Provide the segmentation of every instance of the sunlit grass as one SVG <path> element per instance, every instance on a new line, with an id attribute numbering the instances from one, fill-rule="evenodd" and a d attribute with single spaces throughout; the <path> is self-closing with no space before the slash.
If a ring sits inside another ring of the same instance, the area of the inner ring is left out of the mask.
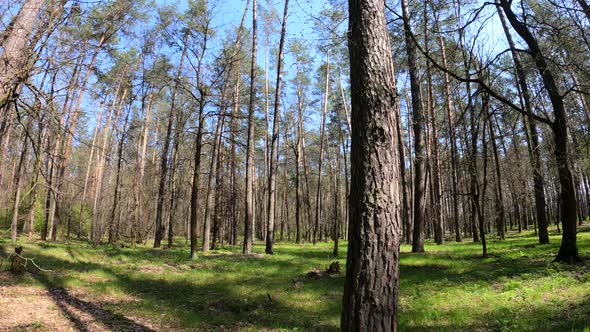
<path id="1" fill-rule="evenodd" d="M 191 261 L 184 239 L 179 239 L 173 249 L 152 249 L 148 247 L 122 248 L 115 246 L 94 247 L 83 241 L 72 240 L 58 243 L 27 243 L 22 239 L 26 256 L 34 257 L 42 267 L 55 270 L 42 282 L 29 276 L 19 276 L 18 282 L 45 287 L 59 286 L 97 298 L 106 297 L 111 299 L 104 308 L 116 313 L 158 321 L 160 326 L 178 329 L 305 330 L 336 330 L 339 325 L 344 275 L 320 280 L 311 280 L 295 285 L 293 281 L 315 267 L 325 268 L 334 260 L 331 256 L 332 243 L 307 244 L 277 243 L 274 256 L 265 255 L 262 244 L 255 245 L 255 255 L 243 256 L 240 247 L 225 247 Z M 516 331 L 563 330 L 582 330 L 590 325 L 590 265 L 569 266 L 551 262 L 559 247 L 560 236 L 553 231 L 550 245 L 539 246 L 531 231 L 520 234 L 511 233 L 505 241 L 490 239 L 489 246 L 490 257 L 482 260 L 480 244 L 471 242 L 459 243 L 449 242 L 441 247 L 427 241 L 426 254 L 411 254 L 409 245 L 402 245 L 400 283 L 400 330 L 510 330 Z M 590 230 L 585 228 L 578 235 L 580 251 L 585 256 L 590 250 Z M 0 252 L 5 256 L 14 246 L 3 236 L 0 240 Z M 344 243 L 338 261 L 344 267 L 346 249 Z"/>

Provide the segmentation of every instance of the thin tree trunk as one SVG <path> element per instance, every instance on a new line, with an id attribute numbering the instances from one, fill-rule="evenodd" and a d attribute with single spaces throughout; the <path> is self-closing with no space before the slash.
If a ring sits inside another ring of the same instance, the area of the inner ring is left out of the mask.
<path id="1" fill-rule="evenodd" d="M 149 93 L 146 109 L 144 126 L 143 131 L 143 136 L 141 145 L 141 149 L 138 149 L 137 161 L 139 165 L 139 171 L 136 178 L 134 197 L 134 224 L 132 227 L 132 244 L 134 245 L 142 240 L 141 237 L 141 229 L 143 201 L 143 184 L 145 172 L 145 168 L 147 157 L 147 147 L 149 132 L 149 126 L 152 98 L 152 93 Z"/>
<path id="2" fill-rule="evenodd" d="M 160 247 L 164 234 L 164 225 L 162 221 L 163 206 L 166 188 L 166 181 L 168 174 L 168 157 L 172 132 L 172 128 L 176 111 L 176 99 L 180 84 L 180 80 L 185 57 L 187 52 L 190 32 L 186 31 L 183 40 L 183 48 L 178 69 L 175 80 L 175 84 L 172 91 L 171 103 L 166 133 L 164 139 L 160 163 L 160 174 L 156 210 L 155 235 L 154 248 Z"/>
<path id="3" fill-rule="evenodd" d="M 120 181 L 122 161 L 123 146 L 125 142 L 126 130 L 129 113 L 129 111 L 125 118 L 121 133 L 121 137 L 118 145 L 117 154 L 117 167 L 116 171 L 114 188 L 113 203 L 111 210 L 108 240 L 108 244 L 112 244 L 118 240 L 116 234 L 119 232 L 118 227 L 115 226 L 115 215 L 119 204 L 120 188 Z"/>
<path id="4" fill-rule="evenodd" d="M 434 201 L 433 207 L 433 216 L 432 221 L 434 224 L 435 242 L 440 245 L 444 243 L 444 228 L 442 212 L 442 200 L 440 175 L 441 171 L 440 166 L 438 130 L 435 107 L 435 101 L 430 63 L 427 63 L 426 68 L 428 99 L 427 105 L 429 110 L 430 120 L 432 130 L 430 136 L 431 137 L 430 144 L 432 153 L 431 172 L 431 177 L 432 181 L 431 185 L 433 188 L 432 200 Z M 427 10 L 427 6 L 424 6 L 424 36 L 426 52 L 429 52 L 428 15 Z"/>
<path id="5" fill-rule="evenodd" d="M 320 224 L 322 203 L 321 194 L 322 173 L 323 157 L 324 144 L 325 134 L 325 128 L 326 116 L 328 105 L 329 100 L 330 72 L 330 64 L 329 51 L 326 55 L 326 65 L 325 88 L 322 112 L 320 126 L 320 140 L 318 160 L 318 178 L 316 195 L 315 218 L 314 224 L 313 243 L 315 244 L 318 239 L 318 232 Z M 321 234 L 319 239 L 321 241 Z"/>
<path id="6" fill-rule="evenodd" d="M 271 147 L 270 166 L 268 182 L 268 199 L 267 216 L 266 243 L 265 252 L 268 254 L 273 254 L 274 234 L 276 211 L 276 200 L 277 195 L 276 190 L 276 179 L 278 170 L 279 146 L 280 113 L 283 64 L 285 38 L 289 0 L 285 0 L 279 48 L 277 75 L 275 94 L 273 126 L 273 132 L 271 140 Z"/>
<path id="7" fill-rule="evenodd" d="M 15 176 L 15 190 L 13 208 L 12 214 L 11 233 L 11 238 L 12 242 L 16 242 L 18 234 L 18 222 L 19 210 L 21 195 L 21 181 L 24 174 L 25 168 L 26 159 L 28 152 L 29 140 L 26 134 L 23 133 L 23 146 L 16 171 Z M 30 129 L 31 124 L 31 120 L 29 120 L 28 128 L 24 130 Z"/>
<path id="8" fill-rule="evenodd" d="M 101 121 L 103 112 L 102 110 L 103 104 L 100 105 L 101 109 L 97 117 L 91 146 L 90 155 L 89 153 L 87 168 L 83 188 L 82 200 L 81 202 L 79 216 L 79 222 L 78 226 L 77 237 L 79 238 L 81 237 L 81 233 L 83 221 L 83 214 L 84 208 L 86 201 L 86 197 L 91 167 L 92 165 L 92 160 L 94 155 L 95 147 L 99 129 L 99 125 Z"/>
<path id="9" fill-rule="evenodd" d="M 252 239 L 254 224 L 254 188 L 255 166 L 255 121 L 254 123 L 255 111 L 254 107 L 256 96 L 256 65 L 257 43 L 257 1 L 253 0 L 252 45 L 252 56 L 250 78 L 250 94 L 248 110 L 248 130 L 247 139 L 246 162 L 245 201 L 245 225 L 243 251 L 244 254 L 250 254 L 252 251 Z"/>
<path id="10" fill-rule="evenodd" d="M 424 162 L 425 164 L 424 137 L 423 129 L 424 125 L 424 117 L 418 72 L 417 61 L 416 47 L 412 38 L 411 24 L 408 4 L 408 0 L 402 0 L 401 2 L 407 58 L 408 58 L 408 68 L 410 77 L 410 81 L 412 102 L 412 123 L 414 134 L 414 149 L 415 153 L 414 170 L 414 203 L 413 208 L 414 212 L 412 252 L 424 252 L 424 213 L 426 180 Z"/>
<path id="11" fill-rule="evenodd" d="M 530 139 L 529 155 L 533 173 L 533 183 L 535 199 L 535 204 L 539 233 L 539 244 L 549 244 L 548 229 L 547 231 L 548 223 L 546 216 L 545 182 L 541 165 L 541 158 L 538 133 L 535 121 L 532 117 L 533 112 L 531 102 L 531 98 L 527 82 L 526 73 L 521 62 L 507 24 L 503 11 L 498 6 L 498 12 L 506 38 L 510 47 L 513 60 L 515 67 L 516 77 L 523 105 L 529 116 L 527 120 L 524 116 L 523 121 L 526 131 L 528 123 L 528 136 Z"/>
<path id="12" fill-rule="evenodd" d="M 514 30 L 520 35 L 527 45 L 536 66 L 552 105 L 554 118 L 551 127 L 554 138 L 554 154 L 558 169 L 558 177 L 561 189 L 559 196 L 560 214 L 563 230 L 563 235 L 560 249 L 555 261 L 572 263 L 580 261 L 576 240 L 577 226 L 576 200 L 572 174 L 568 164 L 568 157 L 567 116 L 563 99 L 565 97 L 560 93 L 554 73 L 549 66 L 539 45 L 536 38 L 525 24 L 521 22 L 511 8 L 511 3 L 506 0 L 499 0 L 502 8 Z"/>

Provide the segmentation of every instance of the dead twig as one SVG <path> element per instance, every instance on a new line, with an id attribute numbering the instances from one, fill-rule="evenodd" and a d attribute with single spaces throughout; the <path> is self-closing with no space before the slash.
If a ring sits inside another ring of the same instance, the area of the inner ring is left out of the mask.
<path id="1" fill-rule="evenodd" d="M 43 272 L 55 272 L 52 270 L 44 269 L 39 266 L 34 260 L 35 259 L 31 258 L 25 257 L 20 254 L 22 251 L 22 247 L 17 247 L 19 248 L 15 248 L 15 251 L 9 254 L 7 258 L 1 262 L 0 263 L 0 269 L 1 269 L 4 263 L 10 260 L 12 260 L 11 261 L 13 265 L 13 269 L 17 257 L 21 260 L 19 262 L 23 269 L 27 271 L 27 266 L 30 262 L 38 271 Z"/>

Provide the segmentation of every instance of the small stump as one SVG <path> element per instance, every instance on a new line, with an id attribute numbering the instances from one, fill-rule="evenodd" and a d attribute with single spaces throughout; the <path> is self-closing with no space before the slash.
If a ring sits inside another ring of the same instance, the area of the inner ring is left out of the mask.
<path id="1" fill-rule="evenodd" d="M 23 248 L 21 245 L 20 247 L 16 247 L 13 254 L 10 259 L 11 265 L 10 271 L 15 274 L 19 274 L 25 271 L 25 261 L 22 257 L 22 254 Z"/>

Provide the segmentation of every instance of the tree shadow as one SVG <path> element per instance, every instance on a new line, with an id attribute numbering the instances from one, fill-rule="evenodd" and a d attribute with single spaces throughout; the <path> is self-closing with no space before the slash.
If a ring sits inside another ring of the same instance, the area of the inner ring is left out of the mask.
<path id="1" fill-rule="evenodd" d="M 89 315 L 112 331 L 155 331 L 150 328 L 109 310 L 105 309 L 98 305 L 91 302 L 81 300 L 67 291 L 65 288 L 55 285 L 47 278 L 43 275 L 35 275 L 35 279 L 45 286 L 48 294 L 67 319 L 73 323 L 77 330 L 82 331 L 90 331 L 89 326 L 67 306 L 69 306 Z"/>
<path id="2" fill-rule="evenodd" d="M 166 279 L 160 275 L 110 267 L 95 263 L 84 262 L 57 257 L 40 252 L 35 254 L 36 258 L 43 263 L 46 268 L 59 268 L 54 274 L 38 275 L 34 278 L 47 288 L 48 293 L 61 311 L 75 326 L 77 330 L 86 331 L 90 329 L 76 314 L 76 309 L 91 315 L 98 321 L 113 330 L 138 331 L 149 331 L 149 328 L 112 311 L 106 309 L 95 303 L 81 300 L 68 292 L 66 285 L 71 278 L 67 272 L 79 272 L 100 271 L 110 276 L 109 284 L 140 300 L 127 304 L 125 310 L 171 312 L 177 321 L 168 323 L 186 328 L 202 328 L 207 329 L 229 327 L 231 331 L 245 326 L 264 329 L 301 328 L 326 331 L 335 330 L 334 326 L 320 322 L 322 318 L 331 317 L 339 314 L 343 275 L 323 280 L 306 282 L 302 289 L 295 289 L 291 279 L 300 276 L 291 274 L 300 268 L 295 261 L 263 260 L 256 257 L 238 255 L 216 256 L 218 257 L 205 256 L 200 259 L 205 263 L 217 260 L 217 264 L 223 265 L 240 264 L 246 265 L 265 264 L 265 268 L 239 279 L 216 277 L 197 281 L 190 278 L 190 271 L 187 276 L 176 279 Z M 292 300 L 284 300 L 292 293 L 301 293 L 304 297 L 306 292 L 319 293 L 330 299 L 327 304 L 315 308 L 299 307 L 295 308 L 291 306 Z M 219 276 L 223 275 L 214 267 L 208 266 L 209 272 Z"/>
<path id="3" fill-rule="evenodd" d="M 125 325 L 125 330 L 148 328 L 96 304 L 82 301 L 68 293 L 65 288 L 70 272 L 102 271 L 110 277 L 109 285 L 142 300 L 131 304 L 125 309 L 156 313 L 166 312 L 176 319 L 173 323 L 188 329 L 264 329 L 299 328 L 314 330 L 336 330 L 340 310 L 344 276 L 305 282 L 302 289 L 295 289 L 291 279 L 298 277 L 311 266 L 328 261 L 330 253 L 326 246 L 276 248 L 282 256 L 241 255 L 238 249 L 221 254 L 202 255 L 195 261 L 189 260 L 187 247 L 170 249 L 124 248 L 109 246 L 89 248 L 107 256 L 110 261 L 103 264 L 83 261 L 83 251 L 74 250 L 77 256 L 58 257 L 40 250 L 34 254 L 46 268 L 60 268 L 59 272 L 42 281 L 62 311 L 78 329 L 86 328 L 69 308 L 97 310 L 100 321 L 114 321 L 108 328 L 115 329 Z M 519 276 L 527 280 L 549 275 L 556 270 L 570 268 L 552 263 L 549 256 L 539 259 L 515 254 L 507 255 L 509 248 L 498 249 L 498 255 L 485 259 L 474 253 L 474 247 L 470 246 L 463 251 L 433 252 L 419 256 L 403 253 L 400 265 L 401 292 L 414 292 L 421 287 L 456 287 L 473 281 L 500 282 Z M 499 330 L 511 324 L 505 319 L 512 319 L 511 313 L 504 310 L 505 306 L 477 319 L 490 324 L 486 329 Z M 482 326 L 453 325 L 427 326 L 412 325 L 400 320 L 400 330 L 479 330 Z M 152 265 L 168 265 L 163 273 L 129 269 L 144 263 Z M 551 309 L 549 304 L 535 309 L 537 314 Z M 116 266 L 117 260 L 125 257 L 130 264 Z M 310 299 L 315 305 L 300 305 L 296 300 L 305 301 Z M 544 326 L 552 322 L 530 323 L 531 327 Z M 566 324 L 583 324 L 583 320 L 568 320 Z M 206 278 L 194 273 L 190 269 L 203 271 Z M 402 315 L 421 314 L 416 311 L 408 311 Z M 542 247 L 543 253 L 547 253 L 550 247 Z M 169 272 L 181 272 L 171 276 Z M 5 249 L 0 244 L 0 253 Z"/>

